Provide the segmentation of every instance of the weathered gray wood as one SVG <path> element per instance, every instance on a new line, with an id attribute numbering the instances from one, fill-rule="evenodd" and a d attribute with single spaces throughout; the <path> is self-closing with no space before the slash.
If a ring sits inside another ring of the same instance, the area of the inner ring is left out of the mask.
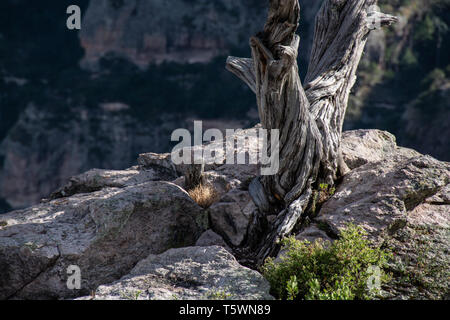
<path id="1" fill-rule="evenodd" d="M 309 112 L 310 106 L 302 86 L 298 71 L 297 58 L 300 39 L 296 34 L 300 12 L 297 0 L 286 0 L 282 1 L 271 1 L 268 19 L 263 31 L 249 40 L 252 51 L 252 59 L 228 58 L 227 68 L 249 85 L 256 95 L 259 115 L 264 129 L 279 129 L 280 145 L 279 159 L 280 163 L 278 174 L 260 177 L 260 183 L 253 183 L 250 192 L 261 213 L 269 213 L 272 209 L 280 211 L 275 222 L 269 228 L 265 234 L 250 234 L 249 243 L 255 243 L 255 237 L 261 236 L 255 259 L 257 263 L 276 250 L 276 243 L 279 238 L 289 234 L 296 224 L 307 204 L 319 169 L 322 148 L 319 130 Z M 264 216 L 259 216 L 257 222 L 264 224 Z M 264 228 L 255 227 L 255 231 L 264 231 Z M 261 196 L 262 189 L 265 196 Z"/>
<path id="2" fill-rule="evenodd" d="M 304 89 L 301 83 L 298 72 L 297 61 L 299 38 L 295 33 L 298 26 L 300 11 L 298 0 L 271 0 L 267 21 L 263 31 L 249 40 L 252 51 L 252 59 L 230 57 L 227 62 L 227 68 L 245 82 L 256 94 L 259 116 L 264 129 L 280 129 L 280 169 L 277 174 L 259 177 L 261 183 L 253 183 L 249 191 L 260 212 L 255 222 L 262 225 L 266 222 L 264 214 L 277 209 L 279 213 L 273 225 L 266 228 L 255 226 L 251 229 L 248 242 L 253 248 L 247 248 L 248 253 L 256 250 L 255 262 L 259 264 L 269 255 L 276 253 L 277 241 L 291 232 L 300 219 L 310 200 L 313 186 L 321 181 L 333 185 L 339 170 L 345 174 L 346 167 L 340 154 L 340 145 L 343 121 L 347 106 L 350 91 L 356 80 L 356 72 L 368 34 L 372 27 L 371 21 L 379 22 L 380 26 L 388 25 L 396 21 L 395 17 L 369 10 L 376 0 L 325 0 L 316 19 L 314 43 Z"/>
<path id="3" fill-rule="evenodd" d="M 275 244 L 281 239 L 289 235 L 295 226 L 308 205 L 312 192 L 311 188 L 308 188 L 300 197 L 289 205 L 289 207 L 280 212 L 276 220 L 271 229 L 271 232 L 267 234 L 257 254 L 256 264 L 259 265 L 263 262 L 266 257 L 271 256 L 277 253 L 277 247 Z"/>
<path id="4" fill-rule="evenodd" d="M 254 93 L 256 93 L 256 81 L 255 76 L 253 59 L 247 58 L 230 57 L 228 57 L 226 66 L 229 71 L 233 73 L 247 84 Z"/>
<path id="5" fill-rule="evenodd" d="M 305 79 L 305 88 L 307 97 L 310 103 L 310 110 L 322 135 L 323 154 L 321 180 L 331 185 L 336 181 L 339 168 L 342 175 L 346 170 L 345 162 L 341 161 L 340 146 L 342 129 L 350 92 L 356 80 L 356 72 L 371 28 L 388 25 L 396 21 L 395 17 L 371 10 L 377 0 L 350 0 L 344 1 L 330 0 L 324 2 L 316 18 L 314 41 L 307 75 Z"/>
<path id="6" fill-rule="evenodd" d="M 250 195 L 254 202 L 261 212 L 266 212 L 266 213 L 270 211 L 270 203 L 265 192 L 264 188 L 261 183 L 259 178 L 255 178 L 250 184 L 248 190 Z"/>
<path id="7" fill-rule="evenodd" d="M 262 126 L 266 129 L 278 129 L 280 138 L 280 167 L 277 174 L 261 177 L 261 182 L 271 203 L 286 207 L 310 187 L 317 175 L 321 149 L 321 137 L 314 121 L 308 112 L 309 104 L 299 78 L 297 63 L 297 57 L 299 42 L 299 38 L 295 33 L 298 25 L 299 13 L 298 0 L 286 0 L 284 1 L 271 1 L 268 20 L 263 32 L 256 36 L 251 38 L 250 43 L 255 69 L 257 103 Z"/>

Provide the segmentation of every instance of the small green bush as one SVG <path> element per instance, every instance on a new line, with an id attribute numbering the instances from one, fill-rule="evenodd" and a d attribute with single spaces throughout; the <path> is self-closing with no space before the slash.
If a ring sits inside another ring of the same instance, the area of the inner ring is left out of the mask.
<path id="1" fill-rule="evenodd" d="M 293 237 L 285 239 L 283 243 L 285 251 L 280 262 L 275 262 L 271 257 L 267 260 L 262 269 L 264 275 L 271 285 L 272 293 L 277 297 L 281 299 L 298 300 L 302 299 L 311 300 L 338 300 L 371 299 L 377 297 L 380 293 L 379 286 L 369 286 L 368 284 L 374 277 L 373 269 L 380 270 L 379 277 L 380 284 L 389 280 L 389 276 L 383 271 L 391 254 L 385 250 L 371 247 L 363 229 L 350 223 L 341 233 L 340 239 L 333 242 L 323 241 L 310 242 L 297 240 Z"/>

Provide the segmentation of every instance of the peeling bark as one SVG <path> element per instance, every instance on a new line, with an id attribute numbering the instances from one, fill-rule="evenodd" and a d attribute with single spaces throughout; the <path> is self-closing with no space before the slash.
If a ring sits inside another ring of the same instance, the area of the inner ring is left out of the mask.
<path id="1" fill-rule="evenodd" d="M 277 174 L 261 177 L 250 186 L 250 193 L 259 210 L 249 234 L 248 247 L 243 249 L 248 254 L 253 253 L 256 265 L 262 263 L 266 257 L 275 254 L 277 250 L 277 241 L 292 232 L 307 207 L 312 195 L 313 186 L 321 181 L 333 185 L 337 177 L 339 168 L 341 174 L 345 173 L 346 167 L 340 155 L 340 145 L 342 128 L 350 91 L 356 80 L 356 71 L 369 33 L 372 28 L 371 21 L 379 22 L 381 26 L 390 24 L 396 21 L 394 17 L 370 10 L 371 6 L 376 5 L 376 0 L 325 0 L 316 18 L 314 42 L 304 88 L 301 83 L 297 63 L 298 50 L 300 39 L 295 33 L 298 27 L 300 12 L 298 0 L 271 0 L 267 21 L 263 31 L 250 39 L 252 59 L 229 57 L 227 61 L 227 68 L 247 84 L 256 95 L 259 115 L 263 129 L 280 129 L 280 169 Z M 275 223 L 267 227 L 266 214 L 278 214 Z"/>

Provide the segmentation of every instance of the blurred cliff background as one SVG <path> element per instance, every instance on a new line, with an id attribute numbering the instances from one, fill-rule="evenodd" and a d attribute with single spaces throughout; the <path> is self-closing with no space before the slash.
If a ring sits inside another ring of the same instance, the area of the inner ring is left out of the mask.
<path id="1" fill-rule="evenodd" d="M 193 120 L 203 119 L 206 127 L 243 128 L 258 122 L 254 94 L 224 69 L 226 55 L 249 56 L 248 38 L 264 25 L 268 0 L 40 0 L 1 0 L 0 5 L 0 213 L 36 203 L 65 182 L 68 178 L 91 168 L 122 169 L 134 165 L 138 154 L 144 152 L 169 152 L 171 148 L 170 135 L 175 128 L 190 128 Z M 385 12 L 397 14 L 401 20 L 395 27 L 374 32 L 370 36 L 350 103 L 344 129 L 377 128 L 390 131 L 397 136 L 400 145 L 413 148 L 442 160 L 450 160 L 450 0 L 381 0 L 380 5 Z M 305 75 L 312 37 L 315 14 L 320 6 L 321 0 L 301 0 L 302 18 L 299 32 L 302 38 L 299 62 L 301 73 Z M 75 3 L 82 8 L 82 30 L 78 32 L 66 29 L 66 7 Z"/>

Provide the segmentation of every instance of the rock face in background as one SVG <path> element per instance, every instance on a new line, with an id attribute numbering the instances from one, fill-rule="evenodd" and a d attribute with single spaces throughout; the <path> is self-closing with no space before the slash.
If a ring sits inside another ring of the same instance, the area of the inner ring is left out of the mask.
<path id="1" fill-rule="evenodd" d="M 0 216 L 0 299 L 48 299 L 82 297 L 86 298 L 95 289 L 97 299 L 270 299 L 268 283 L 256 272 L 240 266 L 230 253 L 246 237 L 255 207 L 248 194 L 248 183 L 256 174 L 253 166 L 239 165 L 212 165 L 205 174 L 207 181 L 218 189 L 220 197 L 209 209 L 200 209 L 183 188 L 182 167 L 171 165 L 169 154 L 141 154 L 138 165 L 127 170 L 92 170 L 73 178 L 54 193 L 44 203 Z M 343 133 L 344 159 L 351 169 L 338 186 L 335 193 L 297 234 L 297 238 L 312 241 L 318 238 L 335 239 L 346 222 L 352 222 L 363 227 L 376 245 L 388 246 L 395 253 L 389 267 L 393 279 L 383 288 L 386 299 L 435 299 L 448 298 L 450 251 L 450 164 L 396 145 L 394 135 L 378 130 L 357 130 Z M 82 273 L 82 290 L 76 291 L 66 289 L 68 265 L 79 265 Z M 238 261 L 245 262 L 245 256 L 237 252 Z"/>
<path id="2" fill-rule="evenodd" d="M 450 160 L 449 142 L 450 134 L 450 110 L 449 106 L 450 96 L 450 80 L 444 76 L 442 79 L 442 73 L 438 72 L 430 75 L 434 77 L 437 73 L 437 79 L 433 79 L 429 87 L 422 95 L 407 106 L 404 113 L 405 131 L 402 135 L 403 139 L 407 139 L 413 142 L 415 145 L 420 146 L 421 151 L 428 153 L 440 159 Z"/>
<path id="3" fill-rule="evenodd" d="M 156 151 L 163 151 L 170 148 L 170 134 L 173 129 L 183 125 L 183 122 L 169 116 L 159 119 L 157 127 L 150 124 L 138 125 L 132 117 L 112 111 L 103 111 L 91 112 L 85 109 L 77 110 L 65 119 L 60 119 L 56 116 L 43 111 L 37 106 L 30 104 L 22 114 L 19 120 L 6 137 L 0 144 L 1 167 L 0 174 L 0 193 L 13 208 L 22 208 L 37 202 L 43 197 L 48 195 L 65 182 L 67 178 L 94 167 L 117 169 L 121 169 L 134 162 L 137 155 L 151 147 Z"/>
<path id="4" fill-rule="evenodd" d="M 449 99 L 450 77 L 450 14 L 450 3 L 445 0 L 434 1 L 424 9 L 421 0 L 400 1 L 378 0 L 382 11 L 396 15 L 400 20 L 391 28 L 371 33 L 359 68 L 357 83 L 353 89 L 344 125 L 346 130 L 357 128 L 378 128 L 394 133 L 400 144 L 417 150 L 424 154 L 429 154 L 441 160 L 450 160 L 450 150 L 448 142 L 450 135 L 449 121 L 450 117 Z"/>
<path id="5" fill-rule="evenodd" d="M 195 1 L 177 0 L 167 1 L 163 0 L 141 1 L 136 0 L 120 1 L 100 0 L 90 2 L 89 7 L 84 17 L 82 31 L 80 35 L 81 44 L 86 53 L 82 63 L 84 67 L 91 68 L 97 65 L 100 58 L 108 54 L 113 54 L 125 58 L 143 68 L 147 67 L 150 63 L 173 62 L 185 63 L 208 62 L 215 56 L 224 54 L 232 47 L 241 47 L 259 27 L 266 13 L 266 3 L 258 1 L 222 0 L 213 1 L 201 0 Z"/>
<path id="6" fill-rule="evenodd" d="M 259 0 L 217 0 L 213 1 L 203 0 L 190 1 L 184 0 L 174 0 L 169 2 L 164 0 L 141 1 L 135 0 L 118 1 L 101 0 L 91 1 L 83 21 L 83 28 L 80 34 L 80 42 L 85 51 L 85 56 L 81 63 L 84 68 L 96 70 L 100 59 L 108 55 L 113 55 L 127 59 L 142 68 L 146 68 L 149 64 L 167 62 L 190 63 L 205 63 L 211 61 L 214 57 L 226 55 L 233 48 L 245 48 L 250 37 L 260 30 L 264 23 L 267 12 L 267 3 Z M 308 57 L 312 37 L 311 24 L 320 5 L 320 1 L 312 0 L 304 0 L 302 4 L 302 18 L 305 22 L 303 56 Z"/>

